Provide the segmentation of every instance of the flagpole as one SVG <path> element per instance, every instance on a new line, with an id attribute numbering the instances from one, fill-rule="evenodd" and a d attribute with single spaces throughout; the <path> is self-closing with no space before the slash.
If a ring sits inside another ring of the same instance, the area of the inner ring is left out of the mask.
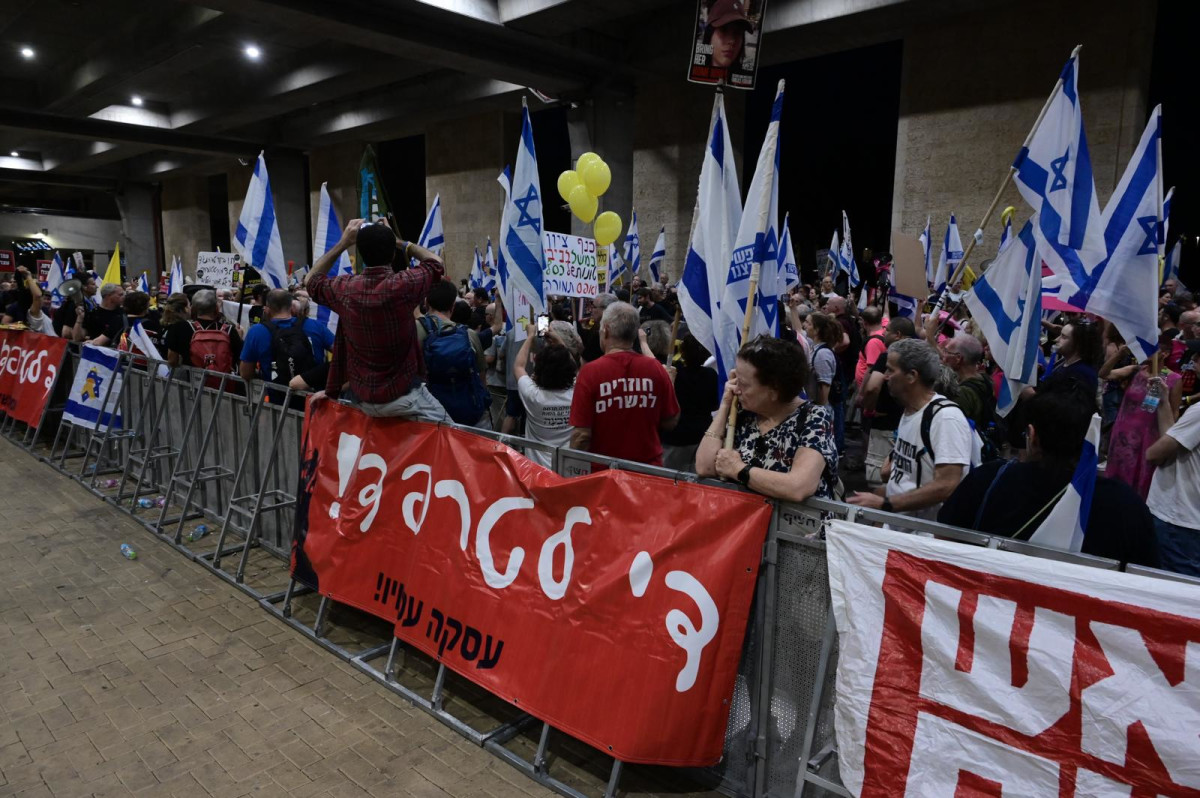
<path id="1" fill-rule="evenodd" d="M 963 256 L 939 297 L 936 310 L 942 307 L 949 287 L 961 278 L 969 257 L 982 233 L 996 209 L 1004 193 L 1016 172 L 1015 166 L 1010 166 L 997 192 L 965 250 Z M 1038 115 L 1022 146 L 1022 150 L 1026 149 L 1040 126 L 1052 103 L 1062 88 L 1063 80 L 1061 75 Z M 1082 49 L 1082 44 L 1074 47 L 1069 60 L 1074 59 Z"/>
<path id="2" fill-rule="evenodd" d="M 744 344 L 749 334 L 757 305 L 758 284 L 761 274 L 761 262 L 756 260 L 753 264 L 749 281 L 749 292 L 746 311 L 743 322 L 740 341 Z M 736 419 L 739 404 L 738 397 L 734 394 L 731 404 L 727 424 L 724 448 L 733 449 L 736 427 Z"/>
<path id="3" fill-rule="evenodd" d="M 1157 216 L 1156 245 L 1160 275 L 1163 271 L 1162 267 L 1165 245 L 1165 235 L 1160 235 L 1159 231 L 1165 231 L 1163 186 L 1162 188 L 1162 140 L 1160 134 L 1156 141 L 1156 186 Z M 1160 347 L 1156 347 L 1151 359 L 1151 377 L 1158 376 L 1159 372 L 1159 351 Z M 1161 115 L 1159 124 L 1161 132 Z"/>

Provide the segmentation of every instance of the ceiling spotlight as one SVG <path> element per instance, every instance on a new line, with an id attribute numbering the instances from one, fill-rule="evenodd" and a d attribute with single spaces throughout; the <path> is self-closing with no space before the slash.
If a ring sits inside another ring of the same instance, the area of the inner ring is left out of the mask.
<path id="1" fill-rule="evenodd" d="M 258 46 L 251 44 L 244 47 L 244 55 L 251 60 L 258 60 L 261 55 L 261 51 Z"/>
<path id="2" fill-rule="evenodd" d="M 19 157 L 19 152 L 14 150 L 10 152 L 10 157 L 16 158 Z"/>
<path id="3" fill-rule="evenodd" d="M 20 49 L 20 53 L 22 57 L 28 60 L 34 58 L 35 52 L 30 46 L 25 46 Z"/>
<path id="4" fill-rule="evenodd" d="M 132 105 L 139 107 L 143 106 L 143 99 L 139 96 L 135 95 L 131 97 L 131 101 Z"/>

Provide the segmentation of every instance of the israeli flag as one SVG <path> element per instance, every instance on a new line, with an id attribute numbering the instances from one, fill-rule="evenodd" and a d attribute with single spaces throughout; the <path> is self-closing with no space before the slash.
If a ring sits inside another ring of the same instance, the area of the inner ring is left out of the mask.
<path id="1" fill-rule="evenodd" d="M 939 254 L 938 264 L 933 283 L 937 292 L 945 290 L 948 281 L 963 258 L 963 248 L 955 216 L 952 212 L 945 235 L 942 248 Z"/>
<path id="2" fill-rule="evenodd" d="M 183 270 L 181 259 L 175 255 L 169 278 L 168 289 L 168 294 L 182 293 L 185 285 Z"/>
<path id="3" fill-rule="evenodd" d="M 836 281 L 837 275 L 841 268 L 840 248 L 838 232 L 835 230 L 833 234 L 827 257 L 829 264 L 829 269 L 826 276 L 829 276 Z"/>
<path id="4" fill-rule="evenodd" d="M 932 265 L 931 228 L 931 216 L 927 216 L 927 221 L 924 229 L 919 239 L 923 249 L 925 274 L 927 284 L 933 286 L 935 276 Z"/>
<path id="5" fill-rule="evenodd" d="M 616 249 L 615 245 L 610 244 L 608 248 L 608 262 L 609 264 L 606 283 L 609 290 L 613 290 L 618 282 L 624 283 L 626 281 L 627 265 L 620 251 Z"/>
<path id="6" fill-rule="evenodd" d="M 235 233 L 233 245 L 242 256 L 244 262 L 255 268 L 272 288 L 280 289 L 288 287 L 288 278 L 268 175 L 264 157 L 260 151 L 247 192 Z"/>
<path id="7" fill-rule="evenodd" d="M 660 230 L 652 255 L 649 262 L 649 267 L 651 282 L 659 283 L 662 265 L 665 259 L 666 238 L 665 233 L 665 225 Z"/>
<path id="8" fill-rule="evenodd" d="M 908 296 L 896 293 L 890 293 L 889 297 L 890 301 L 896 305 L 898 317 L 907 318 L 916 322 L 917 299 Z"/>
<path id="9" fill-rule="evenodd" d="M 631 214 L 631 221 L 625 238 L 624 259 L 628 273 L 631 279 L 639 274 L 641 262 L 640 249 L 640 240 L 636 209 L 632 209 Z"/>
<path id="10" fill-rule="evenodd" d="M 1011 245 L 997 258 L 966 294 L 964 301 L 987 341 L 993 358 L 1005 375 L 996 404 L 997 413 L 1005 417 L 1015 405 L 1022 388 L 1036 383 L 1041 323 L 1041 260 L 1038 254 L 1034 231 L 1035 220 L 1030 219 L 1024 226 Z"/>
<path id="11" fill-rule="evenodd" d="M 1074 283 L 1078 290 L 1088 285 L 1092 270 L 1106 258 L 1103 229 L 1077 89 L 1078 47 L 1065 65 L 1043 118 L 1015 159 L 1013 166 L 1017 188 L 1035 212 L 1038 250 L 1051 271 Z"/>
<path id="12" fill-rule="evenodd" d="M 1064 493 L 1041 524 L 1029 539 L 1031 543 L 1070 552 L 1077 552 L 1081 550 L 1089 518 L 1097 474 L 1101 421 L 1099 414 L 1093 414 L 1076 469 Z"/>
<path id="13" fill-rule="evenodd" d="M 1174 279 L 1179 284 L 1179 263 L 1181 251 L 1182 239 L 1177 239 L 1175 244 L 1169 252 L 1165 259 L 1163 271 L 1163 282 L 1164 286 L 1167 280 Z"/>
<path id="14" fill-rule="evenodd" d="M 778 193 L 779 151 L 779 131 L 784 95 L 784 81 L 780 79 L 772 108 L 770 121 L 747 196 L 747 205 L 736 236 L 727 278 L 720 302 L 716 333 L 716 356 L 719 389 L 722 393 L 729 373 L 735 366 L 736 355 L 742 344 L 742 329 L 749 302 L 756 301 L 757 307 L 751 318 L 749 338 L 765 335 L 778 335 L 779 257 Z M 750 297 L 750 283 L 755 277 L 758 283 L 757 297 Z"/>
<path id="15" fill-rule="evenodd" d="M 1135 151 L 1102 216 L 1107 258 L 1091 271 L 1085 284 L 1067 301 L 1114 323 L 1139 363 L 1149 358 L 1158 350 L 1158 256 L 1164 241 L 1164 229 L 1159 214 L 1161 175 L 1158 153 L 1161 136 L 1161 106 L 1154 109 Z"/>
<path id="16" fill-rule="evenodd" d="M 435 197 L 424 224 L 417 244 L 429 250 L 439 257 L 443 254 L 445 239 L 440 200 L 440 193 Z M 539 220 L 540 218 L 540 203 L 539 205 Z"/>
<path id="17" fill-rule="evenodd" d="M 858 269 L 851 240 L 851 233 L 847 213 L 843 209 L 843 232 L 840 252 L 839 256 L 842 270 L 848 274 L 851 287 L 858 287 L 862 281 Z"/>
<path id="18" fill-rule="evenodd" d="M 468 281 L 469 286 L 472 291 L 483 286 L 483 276 L 482 257 L 477 247 L 474 249 L 474 258 Z"/>
<path id="19" fill-rule="evenodd" d="M 338 314 L 327 307 L 314 302 L 310 302 L 308 308 L 308 316 L 316 320 L 323 326 L 327 328 L 331 333 L 336 334 L 338 325 Z"/>
<path id="20" fill-rule="evenodd" d="M 46 291 L 55 297 L 62 297 L 59 293 L 59 289 L 65 280 L 63 262 L 57 250 L 54 254 L 50 268 L 47 276 Z"/>
<path id="21" fill-rule="evenodd" d="M 1013 234 L 1012 231 L 1012 218 L 1010 214 L 1005 224 L 999 244 L 997 255 L 1002 254 L 1012 241 Z"/>
<path id="22" fill-rule="evenodd" d="M 170 377 L 171 371 L 164 361 L 165 359 L 145 330 L 142 319 L 134 319 L 127 333 L 128 339 L 136 348 L 140 352 L 158 363 L 156 370 L 159 377 L 166 379 Z"/>
<path id="23" fill-rule="evenodd" d="M 121 392 L 122 372 L 120 366 L 120 353 L 115 349 L 88 344 L 83 345 L 71 390 L 63 412 L 63 421 L 93 430 L 102 431 L 112 427 L 118 429 L 122 427 L 119 399 Z"/>
<path id="24" fill-rule="evenodd" d="M 314 259 L 318 259 L 323 255 L 333 249 L 341 239 L 343 229 L 332 203 L 326 183 L 322 183 L 320 190 L 319 201 L 313 247 Z M 343 252 L 330 270 L 328 275 L 332 277 L 353 274 L 353 267 L 348 253 Z"/>
<path id="25" fill-rule="evenodd" d="M 515 170 L 510 181 L 502 179 L 506 192 L 500 235 L 499 271 L 501 276 L 506 310 L 516 328 L 517 340 L 523 340 L 525 327 L 537 316 L 545 313 L 544 280 L 545 259 L 542 243 L 542 205 L 535 148 L 529 112 L 527 106 L 523 110 L 523 123 Z"/>
<path id="26" fill-rule="evenodd" d="M 138 281 L 138 291 L 148 294 L 150 293 L 149 285 L 147 276 L 144 271 Z"/>
<path id="27" fill-rule="evenodd" d="M 702 164 L 688 250 L 678 288 L 680 306 L 690 332 L 709 352 L 715 354 L 717 350 L 715 334 L 720 302 L 733 246 L 742 216 L 741 195 L 722 94 L 717 94 L 714 101 L 707 141 Z"/>
<path id="28" fill-rule="evenodd" d="M 798 267 L 792 243 L 789 224 L 790 214 L 786 214 L 784 220 L 782 231 L 782 238 L 780 246 L 780 281 L 784 290 L 780 293 L 785 293 L 800 282 Z"/>

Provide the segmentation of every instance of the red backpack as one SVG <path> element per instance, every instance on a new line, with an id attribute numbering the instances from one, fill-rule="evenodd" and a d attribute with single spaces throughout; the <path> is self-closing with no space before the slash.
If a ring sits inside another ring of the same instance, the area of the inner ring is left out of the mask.
<path id="1" fill-rule="evenodd" d="M 233 358 L 230 334 L 231 325 L 225 322 L 217 329 L 204 329 L 198 321 L 190 322 L 193 333 L 189 349 L 190 362 L 192 366 L 222 373 L 231 373 L 233 365 Z"/>

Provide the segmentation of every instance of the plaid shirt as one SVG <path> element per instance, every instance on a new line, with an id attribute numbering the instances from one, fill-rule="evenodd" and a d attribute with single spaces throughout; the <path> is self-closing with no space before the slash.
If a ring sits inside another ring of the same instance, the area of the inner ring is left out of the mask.
<path id="1" fill-rule="evenodd" d="M 306 287 L 313 300 L 332 309 L 340 316 L 326 388 L 328 395 L 337 396 L 346 382 L 359 401 L 375 404 L 390 402 L 408 393 L 423 367 L 419 344 L 416 336 L 413 311 L 427 294 L 433 283 L 443 277 L 444 267 L 438 260 L 427 260 L 408 270 L 394 273 L 390 266 L 368 267 L 362 274 L 334 277 L 320 275 L 310 278 Z"/>

